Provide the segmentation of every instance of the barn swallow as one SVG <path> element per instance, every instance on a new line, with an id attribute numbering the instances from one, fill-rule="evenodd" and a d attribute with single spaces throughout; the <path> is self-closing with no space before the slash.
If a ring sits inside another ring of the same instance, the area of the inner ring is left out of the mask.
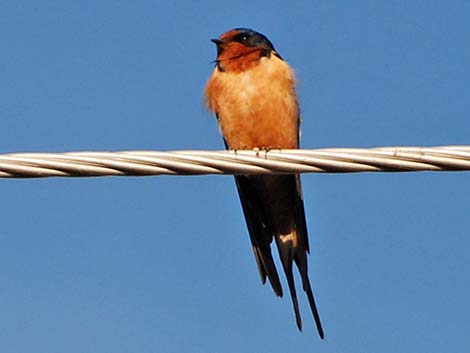
<path id="1" fill-rule="evenodd" d="M 293 70 L 277 52 L 269 39 L 262 34 L 248 28 L 237 28 L 222 34 L 219 38 L 211 40 L 217 45 L 217 56 L 214 70 L 206 86 L 205 94 L 206 104 L 211 111 L 215 112 L 226 148 L 234 150 L 253 149 L 269 151 L 271 149 L 299 149 L 299 133 L 300 117 Z M 262 283 L 268 279 L 276 295 L 282 298 L 283 292 L 271 251 L 271 241 L 275 240 L 290 291 L 298 329 L 302 330 L 302 321 L 299 309 L 293 273 L 293 262 L 297 266 L 320 337 L 324 337 L 323 331 L 308 275 L 307 258 L 309 247 L 305 214 L 299 174 L 285 175 L 236 175 L 235 180 Z"/>

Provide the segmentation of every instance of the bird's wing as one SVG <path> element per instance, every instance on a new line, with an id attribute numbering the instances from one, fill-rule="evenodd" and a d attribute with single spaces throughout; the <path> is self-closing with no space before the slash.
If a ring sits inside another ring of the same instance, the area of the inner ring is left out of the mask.
<path id="1" fill-rule="evenodd" d="M 256 175 L 252 176 L 235 176 L 241 202 L 262 281 L 268 278 L 276 294 L 281 295 L 282 289 L 272 255 L 270 245 L 274 236 L 286 278 L 293 305 L 298 329 L 302 330 L 302 322 L 298 302 L 293 272 L 293 263 L 295 263 L 301 276 L 303 289 L 307 295 L 310 306 L 320 337 L 324 336 L 322 327 L 308 276 L 307 255 L 309 251 L 308 236 L 299 175 Z"/>
<path id="2" fill-rule="evenodd" d="M 273 238 L 272 230 L 267 222 L 267 217 L 265 213 L 265 207 L 259 194 L 256 189 L 256 181 L 254 181 L 248 176 L 241 175 L 235 177 L 236 184 L 250 236 L 251 241 L 262 283 L 266 283 L 266 277 L 268 277 L 270 283 L 276 295 L 282 297 L 283 293 L 282 288 L 276 268 L 273 259 L 270 245 Z"/>
<path id="3" fill-rule="evenodd" d="M 235 180 L 245 218 L 262 284 L 265 284 L 267 277 L 276 295 L 282 298 L 283 294 L 282 288 L 272 255 L 270 245 L 273 239 L 273 234 L 266 224 L 263 204 L 253 182 L 248 175 L 235 176 Z M 224 144 L 227 150 L 229 149 L 228 144 L 224 137 Z M 219 121 L 219 114 L 216 113 L 217 120 Z"/>

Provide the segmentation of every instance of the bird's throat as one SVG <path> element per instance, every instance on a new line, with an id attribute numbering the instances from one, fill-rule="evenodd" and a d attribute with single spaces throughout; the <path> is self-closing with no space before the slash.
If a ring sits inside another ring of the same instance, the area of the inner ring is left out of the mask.
<path id="1" fill-rule="evenodd" d="M 270 52 L 266 50 L 258 48 L 246 48 L 241 51 L 239 47 L 237 51 L 229 50 L 232 48 L 228 47 L 221 52 L 216 61 L 217 67 L 220 71 L 227 72 L 241 72 L 249 69 L 259 64 L 260 59 L 263 57 L 269 57 Z"/>

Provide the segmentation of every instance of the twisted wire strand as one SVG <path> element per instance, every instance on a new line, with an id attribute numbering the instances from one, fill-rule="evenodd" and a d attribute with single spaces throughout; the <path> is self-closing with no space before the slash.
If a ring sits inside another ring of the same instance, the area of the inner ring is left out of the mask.
<path id="1" fill-rule="evenodd" d="M 438 171 L 470 171 L 470 146 L 441 146 L 439 147 L 390 147 L 368 148 L 336 148 L 285 150 L 268 150 L 208 151 L 197 150 L 187 151 L 166 151 L 80 152 L 56 153 L 24 153 L 0 154 L 0 177 L 5 178 L 81 177 L 106 176 L 184 175 L 227 174 L 267 174 L 385 172 Z"/>

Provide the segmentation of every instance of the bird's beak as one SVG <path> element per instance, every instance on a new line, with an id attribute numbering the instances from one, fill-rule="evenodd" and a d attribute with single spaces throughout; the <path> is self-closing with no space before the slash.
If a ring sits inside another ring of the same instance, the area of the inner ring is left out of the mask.
<path id="1" fill-rule="evenodd" d="M 221 45 L 225 43 L 225 41 L 220 39 L 212 39 L 210 40 L 218 46 Z"/>

